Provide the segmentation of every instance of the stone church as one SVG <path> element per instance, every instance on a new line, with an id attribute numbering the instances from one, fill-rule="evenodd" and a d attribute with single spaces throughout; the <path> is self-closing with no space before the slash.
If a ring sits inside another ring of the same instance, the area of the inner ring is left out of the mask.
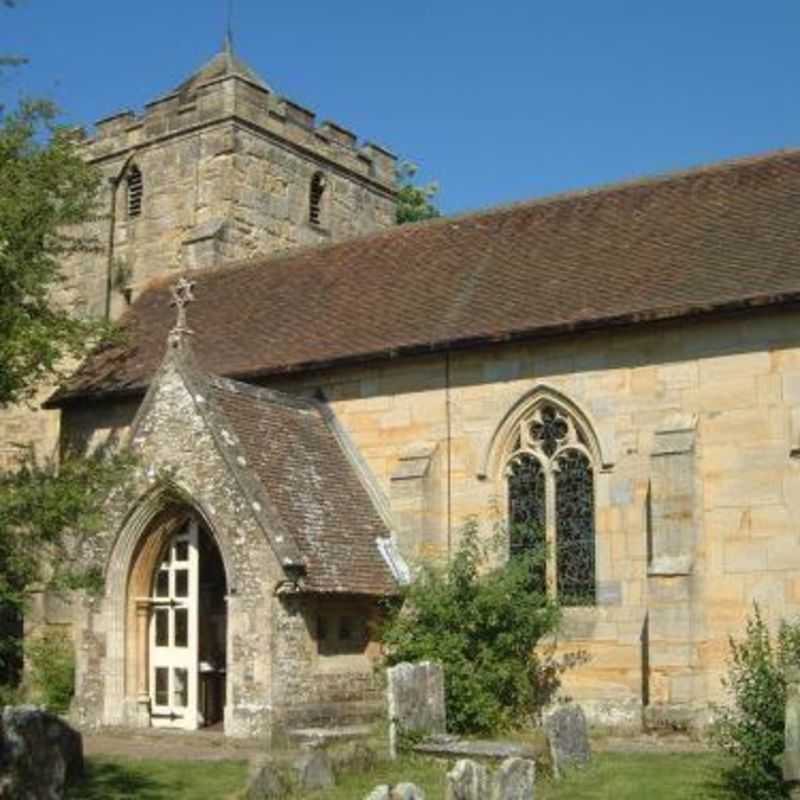
<path id="1" fill-rule="evenodd" d="M 587 650 L 589 660 L 566 675 L 564 688 L 595 720 L 614 725 L 702 724 L 710 701 L 719 699 L 729 634 L 739 635 L 754 601 L 771 621 L 800 612 L 800 154 L 790 151 L 414 225 L 395 227 L 396 161 L 392 154 L 278 95 L 228 48 L 138 116 L 128 112 L 100 121 L 84 152 L 106 177 L 100 200 L 107 213 L 96 225 L 106 252 L 68 264 L 63 303 L 119 319 L 127 336 L 90 356 L 29 421 L 21 411 L 0 420 L 4 441 L 21 428 L 78 450 L 128 438 L 142 461 L 133 490 L 110 497 L 103 533 L 82 545 L 79 557 L 103 572 L 105 590 L 65 605 L 45 596 L 35 609 L 38 622 L 72 629 L 78 656 L 76 716 L 87 724 L 196 728 L 218 724 L 232 737 L 371 719 L 382 709 L 376 628 L 383 599 L 397 595 L 417 564 L 451 555 L 467 518 L 476 517 L 486 535 L 506 530 L 508 558 L 526 545 L 513 531 L 531 523 L 548 544 L 545 585 L 566 607 L 558 648 Z"/>

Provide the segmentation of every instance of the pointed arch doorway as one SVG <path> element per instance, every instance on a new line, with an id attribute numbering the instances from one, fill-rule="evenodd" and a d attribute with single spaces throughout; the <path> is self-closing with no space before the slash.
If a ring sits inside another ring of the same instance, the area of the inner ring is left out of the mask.
<path id="1" fill-rule="evenodd" d="M 145 540 L 131 578 L 146 592 L 136 592 L 137 641 L 135 665 L 140 708 L 146 708 L 151 726 L 192 730 L 221 724 L 224 717 L 227 664 L 227 582 L 222 557 L 213 536 L 195 513 L 184 513 L 171 525 L 162 526 Z"/>

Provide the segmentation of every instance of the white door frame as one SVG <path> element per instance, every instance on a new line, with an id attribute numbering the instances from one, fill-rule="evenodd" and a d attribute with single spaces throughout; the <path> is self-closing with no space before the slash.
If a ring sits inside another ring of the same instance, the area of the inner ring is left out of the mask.
<path id="1" fill-rule="evenodd" d="M 202 724 L 198 703 L 198 661 L 199 529 L 197 520 L 192 516 L 178 533 L 172 535 L 154 575 L 150 600 L 151 606 L 149 644 L 151 723 L 154 727 L 167 727 L 195 730 Z"/>

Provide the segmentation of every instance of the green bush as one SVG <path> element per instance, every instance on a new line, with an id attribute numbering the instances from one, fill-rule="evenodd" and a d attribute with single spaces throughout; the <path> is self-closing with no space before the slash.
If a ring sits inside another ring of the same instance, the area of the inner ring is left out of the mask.
<path id="1" fill-rule="evenodd" d="M 70 701 L 74 693 L 75 679 L 75 662 L 73 642 L 67 634 L 59 631 L 49 631 L 26 642 L 25 651 L 30 673 L 30 687 L 33 698 L 55 713 L 65 713 L 68 709 Z"/>
<path id="2" fill-rule="evenodd" d="M 756 604 L 753 614 L 748 620 L 743 641 L 736 641 L 731 637 L 727 676 L 723 681 L 730 699 L 729 705 L 714 708 L 716 719 L 711 732 L 712 741 L 733 757 L 733 764 L 725 773 L 725 784 L 733 796 L 749 800 L 774 800 L 788 795 L 781 779 L 781 771 L 774 760 L 784 751 L 784 735 L 787 667 L 800 664 L 800 623 L 781 622 L 774 642 Z"/>
<path id="3" fill-rule="evenodd" d="M 20 694 L 18 686 L 9 684 L 0 684 L 0 709 L 7 706 L 17 705 L 20 701 Z"/>
<path id="4" fill-rule="evenodd" d="M 554 694 L 560 683 L 560 674 L 574 659 L 556 660 L 551 648 L 536 648 L 543 638 L 556 632 L 561 614 L 558 605 L 545 595 L 541 580 L 544 551 L 530 548 L 499 568 L 492 568 L 488 553 L 479 543 L 477 522 L 471 519 L 464 528 L 459 549 L 444 571 L 426 567 L 407 591 L 403 607 L 392 610 L 383 633 L 389 665 L 405 661 L 434 660 L 444 665 L 448 728 L 458 733 L 489 733 L 526 723 Z"/>

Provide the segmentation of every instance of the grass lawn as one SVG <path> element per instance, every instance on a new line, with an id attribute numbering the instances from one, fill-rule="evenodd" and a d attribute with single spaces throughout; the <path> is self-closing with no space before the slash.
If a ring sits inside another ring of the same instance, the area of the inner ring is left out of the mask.
<path id="1" fill-rule="evenodd" d="M 589 768 L 573 774 L 560 782 L 545 781 L 537 793 L 537 800 L 643 800 L 722 800 L 726 797 L 719 785 L 724 759 L 712 754 L 616 754 L 598 754 Z"/>
<path id="2" fill-rule="evenodd" d="M 66 796 L 71 800 L 171 800 L 233 800 L 239 796 L 246 782 L 247 766 L 245 762 L 131 760 L 118 757 L 87 758 L 87 776 L 82 785 L 72 787 Z"/>
<path id="3" fill-rule="evenodd" d="M 708 754 L 598 754 L 591 767 L 573 774 L 557 783 L 546 779 L 537 782 L 537 800 L 697 800 L 726 800 L 718 784 L 724 761 L 720 757 Z M 104 757 L 88 759 L 87 780 L 68 794 L 69 800 L 237 800 L 243 796 L 247 769 L 244 762 L 132 760 Z M 378 764 L 371 772 L 341 778 L 334 789 L 295 796 L 292 800 L 361 800 L 378 784 L 412 781 L 424 790 L 427 800 L 444 800 L 446 766 L 442 763 L 417 757 L 407 757 L 397 762 Z"/>
<path id="4" fill-rule="evenodd" d="M 718 756 L 703 754 L 666 754 L 598 754 L 590 768 L 576 773 L 559 782 L 544 780 L 537 782 L 536 800 L 654 800 L 725 800 L 718 786 L 723 761 Z M 424 790 L 427 800 L 444 800 L 445 770 L 444 764 L 421 759 L 408 758 L 393 764 L 380 765 L 368 774 L 342 779 L 334 790 L 298 795 L 299 800 L 362 800 L 377 784 L 399 782 L 405 780 L 414 782 Z"/>

